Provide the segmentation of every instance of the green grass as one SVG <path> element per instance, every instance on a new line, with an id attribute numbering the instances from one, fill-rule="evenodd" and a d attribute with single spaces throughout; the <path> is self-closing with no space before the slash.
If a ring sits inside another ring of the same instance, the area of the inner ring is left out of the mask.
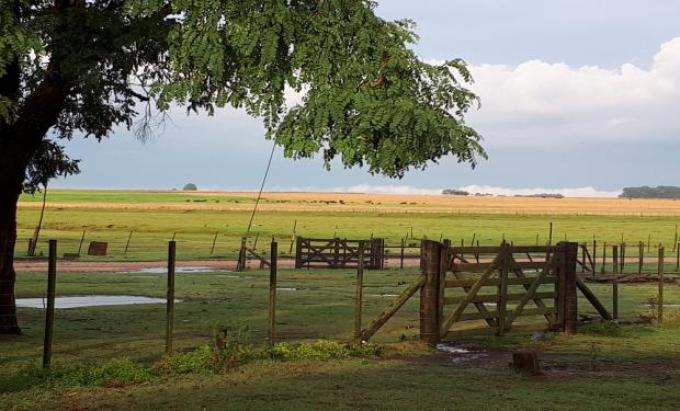
<path id="1" fill-rule="evenodd" d="M 671 387 L 680 375 L 680 323 L 677 309 L 667 308 L 668 322 L 663 326 L 587 326 L 582 334 L 570 337 L 554 336 L 543 342 L 531 342 L 531 331 L 545 326 L 542 317 L 524 320 L 508 335 L 498 339 L 478 321 L 464 327 L 477 329 L 474 334 L 464 330 L 452 338 L 475 346 L 503 350 L 519 347 L 539 348 L 559 371 L 546 377 L 530 378 L 511 372 L 503 362 L 484 367 L 467 367 L 436 359 L 430 350 L 415 343 L 418 331 L 418 298 L 413 298 L 376 336 L 374 342 L 387 345 L 382 357 L 352 358 L 330 346 L 323 355 L 298 353 L 284 361 L 255 359 L 227 372 L 203 372 L 192 364 L 180 375 L 160 373 L 156 365 L 164 358 L 164 305 L 110 306 L 57 310 L 57 316 L 52 373 L 45 374 L 35 370 L 40 361 L 43 318 L 42 310 L 23 308 L 18 309 L 25 334 L 19 337 L 0 337 L 0 403 L 3 409 L 203 409 L 489 409 L 672 409 L 680 402 L 680 393 Z M 175 348 L 183 354 L 213 343 L 215 332 L 245 330 L 244 343 L 266 347 L 268 273 L 263 270 L 240 273 L 178 274 L 176 296 L 183 301 L 176 305 Z M 280 270 L 279 286 L 297 291 L 278 291 L 277 328 L 280 341 L 290 344 L 321 339 L 345 342 L 352 337 L 354 274 L 353 270 Z M 59 274 L 57 295 L 129 294 L 164 297 L 165 276 L 149 274 Z M 365 273 L 364 325 L 377 315 L 388 302 L 414 278 L 413 272 L 393 271 Z M 645 301 L 656 294 L 655 285 L 620 285 L 621 317 L 631 319 L 650 310 Z M 45 274 L 19 273 L 17 288 L 18 297 L 41 297 L 45 287 Z M 680 304 L 680 287 L 668 285 L 665 292 L 667 304 Z M 591 284 L 592 289 L 608 307 L 611 286 Z M 580 313 L 595 313 L 583 299 L 579 299 Z M 200 356 L 182 359 L 180 365 L 202 360 Z"/>
<path id="2" fill-rule="evenodd" d="M 367 238 L 371 236 L 387 238 L 388 243 L 396 245 L 412 232 L 415 238 L 451 238 L 457 245 L 463 238 L 468 245 L 473 236 L 483 245 L 497 245 L 504 239 L 520 244 L 545 243 L 549 222 L 554 222 L 554 241 L 564 240 L 590 242 L 595 236 L 599 242 L 620 243 L 622 234 L 629 245 L 651 238 L 650 256 L 656 255 L 655 245 L 661 242 L 667 245 L 667 256 L 671 253 L 678 217 L 668 216 L 541 215 L 517 213 L 501 214 L 472 214 L 419 212 L 409 208 L 402 212 L 383 212 L 379 204 L 364 212 L 338 211 L 318 202 L 314 211 L 295 210 L 294 206 L 278 211 L 259 211 L 253 227 L 251 242 L 259 236 L 258 249 L 264 251 L 271 236 L 280 240 L 280 252 L 289 253 L 295 223 L 297 236 L 316 237 Z M 84 251 L 88 242 L 94 240 L 110 242 L 108 257 L 84 258 L 98 260 L 161 260 L 165 258 L 166 242 L 174 236 L 178 242 L 178 259 L 189 259 L 234 257 L 247 227 L 251 211 L 249 206 L 242 210 L 212 210 L 208 207 L 216 201 L 248 203 L 253 199 L 229 196 L 202 197 L 178 192 L 140 192 L 52 190 L 49 201 L 63 203 L 111 203 L 111 208 L 48 208 L 37 254 L 46 254 L 46 240 L 51 238 L 60 240 L 60 252 L 77 253 L 82 232 L 86 231 Z M 24 256 L 40 209 L 23 207 L 19 210 L 17 256 Z M 162 206 L 204 199 L 207 203 L 191 203 L 192 209 L 180 210 Z M 120 203 L 150 203 L 148 208 L 123 208 Z M 629 246 L 626 252 L 629 258 L 637 255 L 637 247 Z M 134 231 L 127 253 L 123 253 L 130 231 Z M 211 255 L 212 243 L 217 232 L 216 250 Z M 416 206 L 426 210 L 428 206 Z"/>
<path id="3" fill-rule="evenodd" d="M 100 203 L 131 203 L 135 204 L 144 203 L 178 203 L 193 202 L 220 203 L 224 202 L 229 203 L 254 203 L 253 199 L 245 196 L 221 195 L 213 195 L 207 196 L 196 193 L 177 191 L 156 191 L 100 190 L 71 190 L 57 189 L 48 191 L 48 203 L 52 202 L 57 203 L 79 203 L 83 202 Z M 22 194 L 19 201 L 26 202 L 42 202 L 42 193 L 33 194 Z"/>

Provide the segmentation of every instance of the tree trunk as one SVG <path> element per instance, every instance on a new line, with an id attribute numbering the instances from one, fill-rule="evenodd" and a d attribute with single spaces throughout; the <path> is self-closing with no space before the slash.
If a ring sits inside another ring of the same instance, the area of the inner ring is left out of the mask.
<path id="1" fill-rule="evenodd" d="M 21 190 L 21 183 L 11 185 L 5 179 L 0 186 L 0 228 L 0 334 L 21 334 L 16 315 L 16 306 L 14 292 L 15 277 L 16 277 L 13 265 L 13 260 L 16 241 L 16 219 L 17 203 Z"/>

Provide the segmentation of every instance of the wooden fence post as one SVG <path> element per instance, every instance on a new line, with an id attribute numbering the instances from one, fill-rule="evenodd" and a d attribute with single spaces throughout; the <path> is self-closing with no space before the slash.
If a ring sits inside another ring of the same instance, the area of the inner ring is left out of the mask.
<path id="1" fill-rule="evenodd" d="M 586 269 L 586 251 L 587 243 L 582 243 L 584 244 L 580 245 L 581 251 L 581 259 L 582 263 L 581 268 L 581 273 L 585 273 Z"/>
<path id="2" fill-rule="evenodd" d="M 553 222 L 550 222 L 549 225 L 548 242 L 549 247 L 551 244 L 552 246 L 553 232 Z"/>
<path id="3" fill-rule="evenodd" d="M 664 253 L 665 249 L 661 244 L 658 250 L 658 295 L 657 308 L 658 312 L 657 319 L 657 323 L 660 324 L 663 322 L 664 300 Z"/>
<path id="4" fill-rule="evenodd" d="M 606 269 L 607 249 L 607 243 L 605 242 L 603 243 L 602 262 L 601 273 L 605 275 Z"/>
<path id="5" fill-rule="evenodd" d="M 560 254 L 560 260 L 558 278 L 558 291 L 557 295 L 558 299 L 558 313 L 559 325 L 562 331 L 568 334 L 576 333 L 578 317 L 578 309 L 576 269 L 576 262 L 578 254 L 578 244 L 571 242 L 562 242 L 558 244 L 558 251 Z"/>
<path id="6" fill-rule="evenodd" d="M 174 311 L 175 293 L 175 274 L 176 252 L 176 242 L 173 240 L 168 243 L 168 255 L 167 278 L 166 312 L 166 332 L 165 353 L 170 354 L 173 350 Z"/>
<path id="7" fill-rule="evenodd" d="M 620 266 L 619 273 L 623 274 L 625 270 L 626 250 L 626 244 L 625 242 L 620 244 Z"/>
<path id="8" fill-rule="evenodd" d="M 439 242 L 424 239 L 421 243 L 421 270 L 425 276 L 425 283 L 421 289 L 420 294 L 420 341 L 435 345 L 440 339 L 440 328 L 441 320 L 439 316 L 440 275 L 442 246 Z"/>
<path id="9" fill-rule="evenodd" d="M 83 230 L 79 243 L 78 251 L 78 255 L 80 256 L 82 249 L 82 245 L 83 245 L 86 233 L 86 230 Z"/>
<path id="10" fill-rule="evenodd" d="M 618 277 L 613 279 L 612 284 L 612 317 L 614 320 L 618 319 L 618 310 L 619 306 L 618 301 Z"/>
<path id="11" fill-rule="evenodd" d="M 302 268 L 302 241 L 303 241 L 302 237 L 296 237 L 295 256 L 295 268 L 297 269 Z"/>
<path id="12" fill-rule="evenodd" d="M 613 273 L 616 274 L 619 272 L 619 263 L 618 256 L 619 258 L 618 249 L 618 245 L 613 245 L 612 248 L 612 257 Z"/>
<path id="13" fill-rule="evenodd" d="M 217 231 L 214 235 L 214 236 L 211 248 L 210 255 L 213 255 L 215 250 L 217 238 L 218 238 L 218 233 Z"/>
<path id="14" fill-rule="evenodd" d="M 52 348 L 54 329 L 55 307 L 56 285 L 56 270 L 57 248 L 57 240 L 49 240 L 48 263 L 47 308 L 46 306 L 45 320 L 44 341 L 43 352 L 43 368 L 49 368 L 51 363 Z"/>
<path id="15" fill-rule="evenodd" d="M 592 265 L 593 265 L 592 269 L 593 271 L 593 275 L 596 275 L 597 273 L 596 264 L 597 266 L 597 242 L 594 238 L 592 245 L 593 245 L 592 260 Z"/>
<path id="16" fill-rule="evenodd" d="M 358 245 L 358 252 L 357 275 L 356 279 L 355 302 L 354 331 L 354 339 L 357 340 L 361 337 L 362 328 L 363 283 L 364 265 L 364 254 L 365 242 L 361 240 Z"/>
<path id="17" fill-rule="evenodd" d="M 277 279 L 278 243 L 272 239 L 270 253 L 270 272 L 269 295 L 269 341 L 272 346 L 276 343 L 276 301 Z"/>
<path id="18" fill-rule="evenodd" d="M 676 248 L 676 267 L 675 272 L 680 271 L 680 243 L 677 243 Z"/>
<path id="19" fill-rule="evenodd" d="M 405 245 L 405 241 L 403 237 L 401 240 L 400 260 L 400 269 L 403 269 L 404 267 L 404 259 Z"/>
<path id="20" fill-rule="evenodd" d="M 242 271 L 246 269 L 246 248 L 247 246 L 246 241 L 247 241 L 245 237 L 242 237 L 241 240 L 238 257 L 237 267 L 237 271 Z"/>
<path id="21" fill-rule="evenodd" d="M 508 274 L 510 270 L 510 259 L 512 255 L 510 249 L 506 244 L 502 248 L 501 253 L 503 253 L 503 257 L 500 274 L 500 279 L 497 294 L 497 307 L 498 317 L 496 335 L 501 337 L 504 333 L 506 328 L 507 313 L 508 281 Z"/>
<path id="22" fill-rule="evenodd" d="M 644 260 L 644 242 L 640 241 L 638 245 L 638 254 L 639 252 L 638 261 L 638 274 L 641 274 L 643 270 Z"/>
<path id="23" fill-rule="evenodd" d="M 133 231 L 130 231 L 129 236 L 128 236 L 124 250 L 124 255 L 126 255 L 128 251 L 131 239 L 133 235 Z"/>

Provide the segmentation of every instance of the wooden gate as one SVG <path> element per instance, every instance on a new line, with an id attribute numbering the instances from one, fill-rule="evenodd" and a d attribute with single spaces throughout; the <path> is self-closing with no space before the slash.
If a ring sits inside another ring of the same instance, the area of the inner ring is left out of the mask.
<path id="1" fill-rule="evenodd" d="M 573 290 L 562 287 L 574 282 L 571 277 L 575 276 L 575 262 L 573 258 L 575 249 L 569 244 L 539 247 L 533 246 L 512 246 L 505 244 L 498 247 L 446 247 L 443 254 L 443 283 L 441 287 L 442 296 L 439 309 L 441 313 L 440 335 L 444 338 L 454 325 L 463 321 L 484 320 L 488 326 L 496 328 L 496 335 L 501 335 L 510 330 L 514 321 L 520 317 L 531 316 L 543 316 L 552 329 L 568 329 L 575 328 L 576 316 L 565 311 L 572 308 L 566 300 Z M 464 255 L 474 256 L 474 262 L 469 262 Z"/>
<path id="2" fill-rule="evenodd" d="M 578 322 L 578 290 L 605 320 L 611 320 L 612 316 L 576 273 L 578 248 L 578 243 L 562 242 L 555 246 L 512 246 L 506 243 L 496 247 L 452 247 L 448 241 L 443 244 L 425 239 L 421 246 L 421 272 L 407 288 L 366 328 L 356 333 L 357 338 L 368 340 L 413 296 L 420 290 L 420 341 L 434 344 L 447 337 L 455 325 L 467 321 L 484 321 L 486 325 L 495 329 L 497 335 L 502 335 L 510 330 L 515 322 L 521 317 L 544 316 L 550 330 L 575 333 Z"/>
<path id="3" fill-rule="evenodd" d="M 369 269 L 382 269 L 384 266 L 384 239 L 375 238 L 368 240 L 351 240 L 335 238 L 333 239 L 318 239 L 297 237 L 296 242 L 296 249 L 295 268 L 313 267 L 336 268 L 340 268 L 357 267 L 359 259 L 359 244 L 364 242 L 364 268 Z"/>

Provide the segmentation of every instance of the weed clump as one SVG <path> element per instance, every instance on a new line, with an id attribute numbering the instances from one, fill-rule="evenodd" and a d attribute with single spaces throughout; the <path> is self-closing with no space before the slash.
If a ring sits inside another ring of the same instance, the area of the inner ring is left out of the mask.
<path id="1" fill-rule="evenodd" d="M 128 359 L 113 359 L 102 364 L 81 366 L 69 369 L 45 369 L 33 367 L 24 369 L 7 379 L 0 379 L 0 393 L 17 392 L 36 387 L 52 388 L 69 387 L 91 387 L 96 386 L 117 387 L 149 381 L 158 376 L 156 373 L 140 364 L 134 362 Z"/>
<path id="2" fill-rule="evenodd" d="M 157 364 L 155 369 L 162 374 L 188 374 L 195 373 L 204 374 L 224 372 L 254 361 L 321 361 L 338 360 L 359 357 L 373 357 L 380 356 L 382 352 L 382 347 L 372 344 L 351 345 L 327 340 L 319 340 L 312 342 L 295 344 L 283 343 L 272 346 L 260 347 L 229 339 L 218 338 L 214 346 L 204 345 L 190 352 L 174 354 L 166 357 Z"/>
<path id="3" fill-rule="evenodd" d="M 617 323 L 612 321 L 603 321 L 603 322 L 588 324 L 583 326 L 579 328 L 579 332 L 589 335 L 603 336 L 608 337 L 619 337 L 623 336 L 624 332 L 623 328 Z"/>

